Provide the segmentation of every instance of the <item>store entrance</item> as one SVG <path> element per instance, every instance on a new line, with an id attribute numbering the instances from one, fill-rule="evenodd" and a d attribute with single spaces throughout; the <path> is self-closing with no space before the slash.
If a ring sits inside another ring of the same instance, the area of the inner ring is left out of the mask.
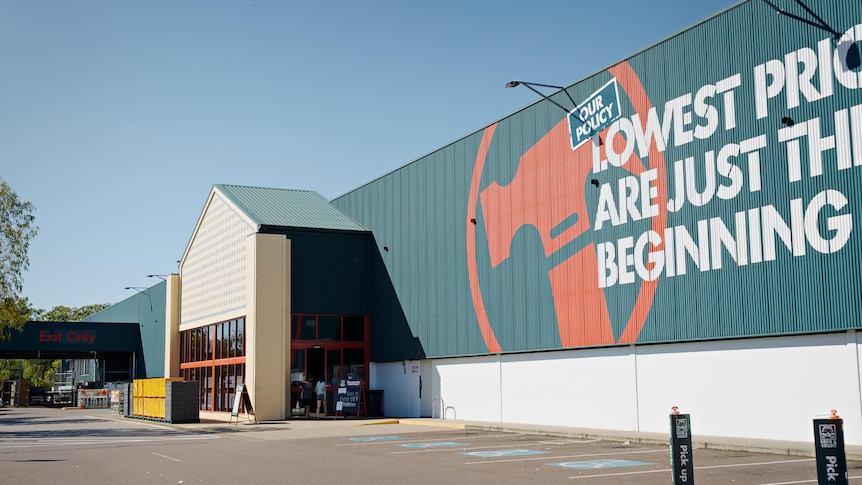
<path id="1" fill-rule="evenodd" d="M 366 389 L 368 384 L 369 345 L 368 316 L 310 315 L 292 315 L 291 344 L 291 415 L 297 415 L 301 413 L 297 405 L 300 399 L 302 383 L 310 377 L 315 381 L 324 380 L 326 384 L 326 403 L 327 415 L 335 412 L 335 397 L 332 393 L 336 392 L 340 381 L 349 377 L 360 380 Z"/>
<path id="2" fill-rule="evenodd" d="M 319 380 L 324 376 L 325 368 L 325 353 L 324 348 L 313 348 L 307 349 L 306 372 L 306 376 L 311 376 L 315 382 Z"/>

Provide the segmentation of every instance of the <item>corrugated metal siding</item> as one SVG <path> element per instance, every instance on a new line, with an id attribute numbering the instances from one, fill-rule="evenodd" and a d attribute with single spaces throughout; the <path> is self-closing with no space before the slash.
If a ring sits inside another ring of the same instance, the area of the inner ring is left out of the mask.
<path id="1" fill-rule="evenodd" d="M 138 376 L 155 377 L 164 377 L 165 343 L 166 282 L 162 282 L 140 292 L 136 292 L 131 296 L 83 320 L 90 322 L 134 323 L 140 324 L 141 341 L 143 350 L 143 356 L 139 355 L 136 363 Z"/>
<path id="2" fill-rule="evenodd" d="M 494 184 L 512 196 L 496 201 L 495 221 L 481 201 L 471 200 L 471 184 L 483 131 L 476 132 L 333 201 L 335 206 L 373 232 L 381 258 L 410 327 L 429 357 L 488 353 L 490 346 L 480 329 L 480 310 L 486 311 L 490 329 L 503 351 L 555 349 L 568 346 L 659 342 L 830 331 L 862 327 L 859 306 L 862 245 L 859 197 L 862 181 L 862 111 L 848 122 L 854 135 L 845 145 L 843 135 L 835 137 L 836 148 L 823 148 L 823 175 L 808 176 L 809 138 L 800 138 L 802 181 L 789 180 L 787 143 L 779 139 L 783 116 L 791 116 L 798 126 L 818 118 L 822 137 L 836 135 L 835 113 L 862 104 L 862 90 L 844 87 L 832 76 L 833 95 L 815 101 L 801 97 L 798 107 L 787 106 L 787 88 L 767 102 L 768 116 L 757 120 L 755 109 L 755 67 L 771 60 L 790 62 L 798 48 L 818 52 L 821 41 L 836 49 L 827 31 L 776 13 L 764 1 L 743 2 L 702 23 L 568 88 L 574 100 L 583 101 L 615 77 L 624 85 L 629 66 L 644 90 L 620 88 L 622 116 L 630 119 L 645 102 L 656 109 L 660 124 L 671 100 L 690 93 L 693 102 L 700 88 L 739 75 L 739 86 L 732 90 L 735 116 L 728 115 L 728 95 L 716 94 L 709 99 L 718 116 L 718 127 L 710 136 L 679 145 L 671 129 L 663 155 L 668 196 L 675 196 L 675 164 L 692 156 L 695 169 L 693 191 L 707 188 L 707 153 L 717 157 L 722 149 L 763 135 L 767 145 L 759 153 L 761 189 L 752 191 L 748 154 L 730 158 L 742 177 L 741 193 L 726 200 L 715 195 L 700 207 L 687 202 L 681 210 L 664 214 L 680 248 L 686 231 L 711 267 L 721 258 L 722 269 L 699 269 L 684 252 L 685 275 L 667 276 L 667 267 L 655 285 L 635 281 L 577 295 L 578 282 L 598 279 L 582 256 L 597 244 L 637 238 L 654 227 L 657 217 L 595 229 L 600 190 L 591 186 L 590 179 L 611 187 L 616 198 L 618 180 L 639 172 L 634 165 L 588 174 L 586 181 L 578 180 L 578 164 L 592 161 L 564 151 L 541 152 L 545 138 L 555 132 L 562 114 L 556 106 L 541 101 L 497 123 L 480 176 L 479 193 L 486 193 Z M 791 227 L 791 200 L 801 199 L 803 210 L 826 189 L 842 193 L 850 203 L 838 212 L 827 206 L 808 227 L 831 239 L 836 228 L 827 227 L 826 217 L 852 213 L 850 239 L 840 251 L 820 255 L 806 239 L 803 255 L 793 255 L 776 236 L 775 261 L 737 263 L 725 248 L 714 251 L 708 238 L 722 224 L 733 239 L 746 240 L 743 257 L 750 257 L 753 210 L 762 214 L 761 235 L 773 211 Z M 862 3 L 813 0 L 804 2 L 832 28 L 842 33 L 862 22 Z M 508 256 L 492 268 L 488 224 L 521 223 L 508 244 Z M 476 277 L 485 309 L 473 300 L 467 258 L 468 208 L 476 203 Z M 593 229 L 554 249 L 546 244 L 586 217 Z M 560 220 L 550 236 L 529 221 Z M 520 172 L 529 162 L 544 168 L 543 179 Z M 585 200 L 588 214 L 568 214 L 577 198 Z M 838 158 L 854 157 L 858 166 L 838 171 Z M 812 18 L 796 2 L 781 6 L 801 17 Z M 570 188 L 563 198 L 542 199 L 562 184 Z M 693 112 L 688 131 L 705 122 Z M 645 168 L 656 168 L 659 157 L 645 157 Z M 729 186 L 729 177 L 717 173 L 715 184 Z M 819 65 L 811 83 L 822 91 Z M 553 97 L 564 106 L 571 102 L 562 92 Z M 601 332 L 606 317 L 611 336 Z M 555 298 L 555 288 L 570 291 Z M 520 192 L 513 193 L 516 177 Z"/>

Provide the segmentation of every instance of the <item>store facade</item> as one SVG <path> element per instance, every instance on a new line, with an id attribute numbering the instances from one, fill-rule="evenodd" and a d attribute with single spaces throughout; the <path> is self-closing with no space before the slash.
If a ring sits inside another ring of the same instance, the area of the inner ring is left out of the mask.
<path id="1" fill-rule="evenodd" d="M 295 403 L 295 378 L 301 382 L 308 374 L 322 378 L 324 370 L 339 376 L 347 370 L 361 370 L 364 383 L 368 384 L 368 290 L 366 265 L 368 232 L 335 210 L 318 194 L 307 191 L 216 185 L 210 194 L 180 264 L 180 272 L 167 278 L 168 304 L 166 308 L 165 365 L 166 377 L 179 377 L 200 382 L 201 413 L 212 418 L 227 418 L 239 383 L 249 392 L 257 420 L 285 419 Z"/>
<path id="2" fill-rule="evenodd" d="M 845 419 L 848 444 L 862 445 L 862 369 L 860 353 L 862 270 L 858 187 L 862 186 L 862 5 L 810 0 L 792 16 L 778 15 L 769 2 L 745 1 L 572 85 L 481 129 L 329 202 L 311 192 L 215 185 L 176 274 L 170 278 L 166 364 L 172 375 L 202 376 L 215 415 L 241 377 L 250 390 L 259 419 L 289 417 L 296 384 L 308 374 L 328 378 L 360 373 L 368 388 L 384 390 L 384 411 L 391 416 L 427 416 L 611 430 L 623 433 L 665 433 L 672 405 L 692 414 L 702 435 L 806 442 L 812 418 L 836 408 Z M 553 396 L 541 396 L 550 411 L 536 412 L 541 389 L 556 389 Z"/>

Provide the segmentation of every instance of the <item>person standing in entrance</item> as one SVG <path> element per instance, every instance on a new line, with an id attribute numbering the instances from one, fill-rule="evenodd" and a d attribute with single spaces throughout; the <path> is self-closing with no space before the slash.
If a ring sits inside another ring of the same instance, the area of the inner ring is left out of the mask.
<path id="1" fill-rule="evenodd" d="M 305 382 L 303 382 L 301 390 L 301 398 L 302 404 L 304 408 L 306 418 L 310 417 L 310 408 L 314 400 L 314 382 L 312 376 L 309 374 L 306 378 Z"/>
<path id="2" fill-rule="evenodd" d="M 325 380 L 324 376 L 320 376 L 316 385 L 317 403 L 317 408 L 316 413 L 320 418 L 322 412 L 325 418 Z"/>

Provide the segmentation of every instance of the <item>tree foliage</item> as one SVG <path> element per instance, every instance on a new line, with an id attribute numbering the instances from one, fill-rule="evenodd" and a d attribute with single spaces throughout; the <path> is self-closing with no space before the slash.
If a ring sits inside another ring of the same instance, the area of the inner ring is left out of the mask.
<path id="1" fill-rule="evenodd" d="M 55 373 L 60 369 L 61 360 L 39 359 L 0 359 L 0 380 L 15 379 L 22 377 L 30 381 L 31 386 L 48 388 L 52 387 Z"/>
<path id="2" fill-rule="evenodd" d="M 27 298 L 19 296 L 23 286 L 23 275 L 29 267 L 28 253 L 30 242 L 37 234 L 38 228 L 34 223 L 34 206 L 29 202 L 21 200 L 8 184 L 0 177 L 0 340 L 6 338 L 10 330 L 20 330 L 27 321 L 75 322 L 81 320 L 109 306 L 109 304 L 97 304 L 74 308 L 58 306 L 50 310 L 34 309 Z M 31 381 L 33 386 L 49 386 L 53 384 L 54 373 L 60 368 L 60 360 L 34 359 L 30 360 L 12 359 L 0 359 L 0 380 L 22 377 Z"/>
<path id="3" fill-rule="evenodd" d="M 89 305 L 82 307 L 73 308 L 62 306 L 57 306 L 52 309 L 47 311 L 43 310 L 33 310 L 30 320 L 34 321 L 55 322 L 77 322 L 110 306 L 109 302 Z"/>
<path id="4" fill-rule="evenodd" d="M 36 236 L 38 229 L 34 222 L 34 207 L 30 202 L 22 201 L 6 182 L 0 177 L 0 339 L 4 338 L 8 329 L 20 329 L 27 320 L 27 315 L 22 315 L 20 294 L 23 283 L 23 275 L 29 267 L 28 253 L 30 241 Z"/>

